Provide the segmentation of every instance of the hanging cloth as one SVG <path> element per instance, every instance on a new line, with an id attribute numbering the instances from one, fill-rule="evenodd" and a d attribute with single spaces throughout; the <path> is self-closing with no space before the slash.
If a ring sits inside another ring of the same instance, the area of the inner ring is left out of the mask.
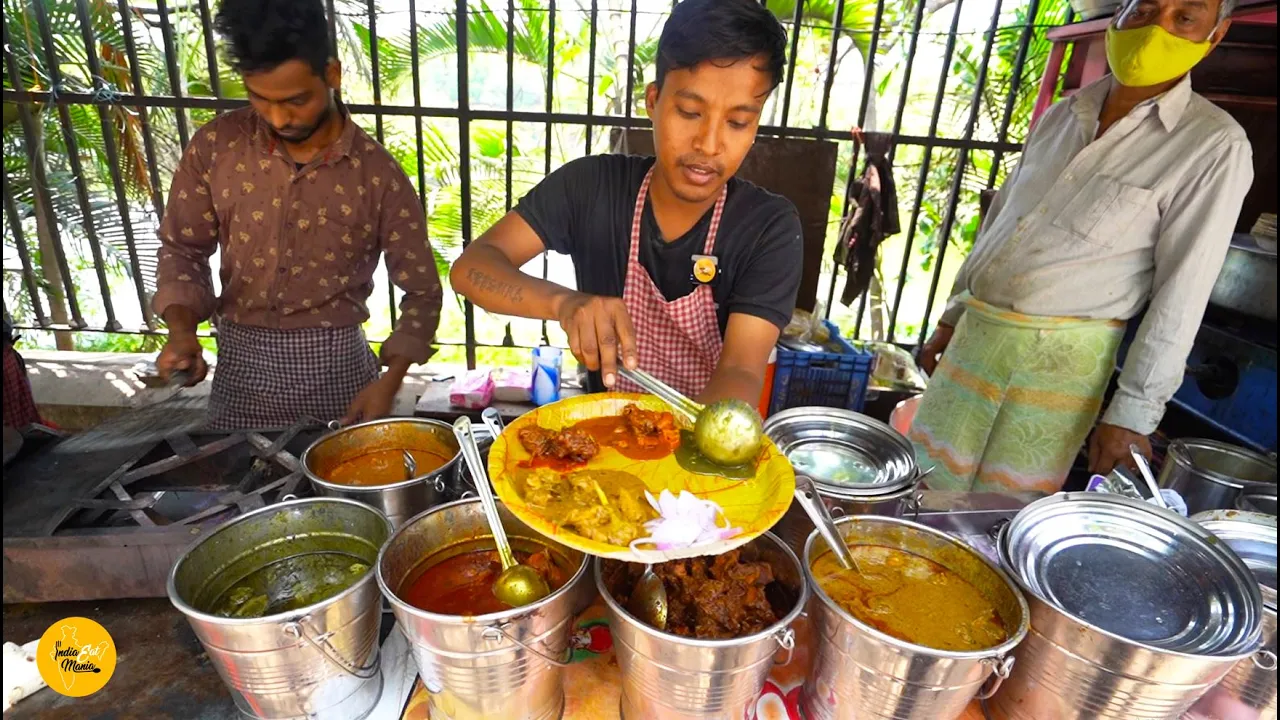
<path id="1" fill-rule="evenodd" d="M 836 250 L 836 264 L 845 268 L 847 279 L 840 301 L 848 306 L 868 289 L 875 268 L 878 247 L 885 238 L 900 232 L 897 199 L 891 164 L 888 155 L 892 147 L 892 135 L 888 133 L 855 131 L 855 136 L 863 139 L 867 155 L 863 173 L 851 187 L 850 192 L 855 204 L 853 213 L 844 220 Z"/>

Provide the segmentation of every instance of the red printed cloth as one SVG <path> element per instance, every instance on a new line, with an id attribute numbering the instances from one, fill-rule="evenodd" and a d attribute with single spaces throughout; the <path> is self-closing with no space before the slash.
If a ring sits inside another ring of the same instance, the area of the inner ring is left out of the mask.
<path id="1" fill-rule="evenodd" d="M 6 342 L 3 351 L 3 425 L 8 427 L 23 428 L 32 424 L 43 424 L 34 400 L 24 361 L 12 346 Z"/>

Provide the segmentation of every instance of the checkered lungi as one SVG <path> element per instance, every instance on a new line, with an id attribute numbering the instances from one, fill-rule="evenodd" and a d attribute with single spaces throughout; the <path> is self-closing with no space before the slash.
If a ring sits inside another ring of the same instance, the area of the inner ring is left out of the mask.
<path id="1" fill-rule="evenodd" d="M 34 400 L 24 361 L 6 338 L 3 351 L 3 425 L 17 429 L 24 428 L 32 424 L 42 424 L 41 418 Z"/>
<path id="2" fill-rule="evenodd" d="M 282 330 L 240 325 L 221 320 L 217 324 L 218 359 L 213 376 L 209 408 L 209 428 L 220 430 L 283 428 L 309 417 L 325 421 L 341 419 L 356 394 L 379 377 L 379 365 L 360 326 Z"/>

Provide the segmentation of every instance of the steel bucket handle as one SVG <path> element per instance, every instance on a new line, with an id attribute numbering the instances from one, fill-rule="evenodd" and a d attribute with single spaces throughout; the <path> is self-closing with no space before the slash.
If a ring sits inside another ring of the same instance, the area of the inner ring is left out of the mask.
<path id="1" fill-rule="evenodd" d="M 984 701 L 990 699 L 996 694 L 1004 682 L 1010 675 L 1015 662 L 1015 656 L 1004 656 L 993 659 L 984 660 L 984 662 L 993 664 L 993 674 L 984 683 L 975 697 L 977 700 Z"/>
<path id="2" fill-rule="evenodd" d="M 790 664 L 794 656 L 794 651 L 796 644 L 796 633 L 792 627 L 789 627 L 774 636 L 775 641 L 777 642 L 781 649 L 787 651 L 786 660 L 780 663 L 775 658 L 774 667 L 784 667 Z"/>
<path id="3" fill-rule="evenodd" d="M 553 665 L 560 668 L 566 668 L 570 666 L 569 660 L 572 656 L 572 647 L 566 647 L 565 660 L 560 660 L 552 657 L 518 639 L 499 626 L 491 625 L 484 628 L 481 634 L 482 639 L 491 642 L 499 641 L 504 638 Z"/>
<path id="4" fill-rule="evenodd" d="M 1252 661 L 1257 668 L 1267 672 L 1272 672 L 1276 670 L 1279 664 L 1276 652 L 1269 649 L 1262 649 L 1253 656 Z"/>
<path id="5" fill-rule="evenodd" d="M 295 621 L 285 623 L 283 627 L 285 634 L 304 641 L 320 652 L 327 659 L 345 672 L 359 679 L 365 680 L 373 677 L 379 672 L 379 658 L 376 652 L 370 665 L 363 667 L 358 667 L 344 659 L 329 642 L 334 633 L 330 632 L 313 637 L 302 626 L 310 620 L 309 616 L 305 616 Z"/>

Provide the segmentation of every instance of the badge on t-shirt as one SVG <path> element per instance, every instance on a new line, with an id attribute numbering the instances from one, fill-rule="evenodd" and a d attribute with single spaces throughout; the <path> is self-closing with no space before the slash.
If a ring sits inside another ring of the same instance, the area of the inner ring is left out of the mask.
<path id="1" fill-rule="evenodd" d="M 692 255 L 693 266 L 692 277 L 691 279 L 695 282 L 704 285 L 712 283 L 718 275 L 718 260 L 715 256 L 703 255 Z"/>

